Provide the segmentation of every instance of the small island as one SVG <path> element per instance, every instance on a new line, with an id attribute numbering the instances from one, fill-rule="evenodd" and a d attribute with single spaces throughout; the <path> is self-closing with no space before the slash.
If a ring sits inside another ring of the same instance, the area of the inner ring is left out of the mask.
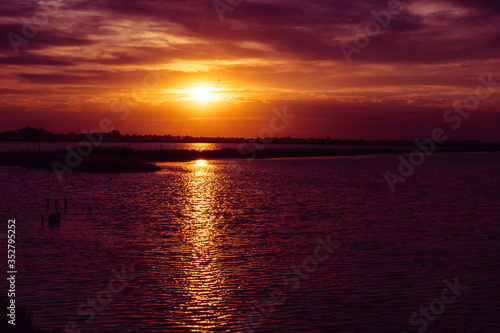
<path id="1" fill-rule="evenodd" d="M 40 150 L 8 151 L 0 152 L 0 166 L 16 166 L 37 169 L 71 172 L 129 173 L 155 172 L 163 170 L 153 163 L 166 162 L 182 162 L 198 160 L 211 160 L 238 159 L 242 160 L 281 158 L 329 157 L 340 156 L 381 155 L 388 154 L 395 155 L 412 153 L 417 148 L 412 141 L 378 141 L 317 139 L 297 139 L 285 137 L 279 138 L 204 138 L 161 136 L 122 136 L 117 130 L 107 133 L 60 134 L 55 135 L 43 129 L 26 127 L 18 130 L 0 133 L 0 141 L 9 142 L 15 141 L 44 142 L 70 142 L 66 150 Z M 248 148 L 242 149 L 227 148 L 210 150 L 164 149 L 143 150 L 125 147 L 127 142 L 138 142 L 142 143 L 157 142 L 245 143 Z M 448 141 L 445 146 L 436 146 L 434 153 L 479 152 L 500 152 L 500 143 L 485 143 L 477 141 Z M 287 144 L 290 148 L 277 148 L 264 142 Z M 123 143 L 123 146 L 106 147 L 100 143 Z M 97 142 L 91 141 L 96 137 L 101 139 Z M 86 145 L 79 147 L 83 141 Z M 341 150 L 338 146 L 344 146 Z"/>

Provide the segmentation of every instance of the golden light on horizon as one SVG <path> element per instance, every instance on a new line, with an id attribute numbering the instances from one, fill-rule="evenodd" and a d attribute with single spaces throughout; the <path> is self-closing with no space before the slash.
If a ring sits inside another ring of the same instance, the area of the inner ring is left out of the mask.
<path id="1" fill-rule="evenodd" d="M 197 87 L 189 89 L 190 100 L 193 100 L 199 102 L 209 102 L 214 101 L 214 98 L 213 89 L 209 87 Z"/>
<path id="2" fill-rule="evenodd" d="M 195 163 L 196 166 L 205 166 L 209 163 L 205 160 L 203 160 L 199 159 L 201 160 L 196 160 Z"/>

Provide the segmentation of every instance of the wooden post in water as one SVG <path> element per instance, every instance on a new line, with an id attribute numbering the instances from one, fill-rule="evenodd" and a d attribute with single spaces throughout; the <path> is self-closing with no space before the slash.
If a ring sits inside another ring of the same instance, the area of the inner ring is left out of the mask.
<path id="1" fill-rule="evenodd" d="M 56 199 L 55 204 L 55 210 L 58 211 L 59 211 L 58 201 Z"/>
<path id="2" fill-rule="evenodd" d="M 44 215 L 41 215 L 41 222 L 43 228 L 44 225 Z"/>
<path id="3" fill-rule="evenodd" d="M 64 199 L 64 213 L 67 213 L 67 200 L 65 196 Z"/>

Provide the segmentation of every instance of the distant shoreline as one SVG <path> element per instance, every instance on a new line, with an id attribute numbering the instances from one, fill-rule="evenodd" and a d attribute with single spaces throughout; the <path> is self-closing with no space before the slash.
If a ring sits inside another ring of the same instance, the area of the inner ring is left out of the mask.
<path id="1" fill-rule="evenodd" d="M 191 137 L 168 138 L 154 138 L 159 136 L 137 136 L 137 139 L 132 136 L 125 136 L 113 137 L 105 134 L 101 143 L 161 143 L 167 144 L 172 143 L 187 143 L 238 144 L 265 144 L 261 142 L 264 140 L 269 144 L 311 145 L 344 146 L 368 146 L 407 147 L 411 147 L 415 146 L 415 142 L 411 140 L 359 140 L 347 139 L 313 138 L 232 138 Z M 76 143 L 89 138 L 82 135 L 67 136 L 55 136 L 38 138 L 26 137 L 4 137 L 0 136 L 0 144 L 11 142 L 42 143 L 67 142 L 72 142 Z M 496 147 L 500 147 L 500 142 L 486 142 L 474 140 L 463 140 L 461 141 L 447 140 L 442 147 L 447 148 L 458 147 L 463 148 L 480 147 L 485 148 Z"/>
<path id="2" fill-rule="evenodd" d="M 271 149 L 255 150 L 253 155 L 248 151 L 240 151 L 236 149 L 225 149 L 200 151 L 196 150 L 139 150 L 121 147 L 94 147 L 92 152 L 88 157 L 83 157 L 81 163 L 72 171 L 79 172 L 101 172 L 116 173 L 123 172 L 127 173 L 154 172 L 162 169 L 153 163 L 168 162 L 185 162 L 199 160 L 240 160 L 261 159 L 294 158 L 321 157 L 376 155 L 395 155 L 411 153 L 414 149 L 382 149 L 370 148 L 342 150 L 338 149 Z M 15 166 L 46 170 L 53 170 L 52 163 L 57 162 L 65 166 L 68 154 L 67 150 L 56 150 L 52 151 L 14 151 L 0 152 L 0 166 Z M 493 152 L 500 152 L 500 146 L 493 148 L 437 148 L 435 153 Z"/>
<path id="3" fill-rule="evenodd" d="M 330 138 L 329 136 L 316 138 L 312 137 L 306 138 L 296 138 L 288 136 L 280 137 L 267 137 L 263 138 L 255 137 L 231 137 L 209 136 L 172 135 L 168 134 L 121 134 L 119 130 L 114 130 L 107 132 L 102 132 L 96 131 L 84 133 L 64 133 L 54 134 L 42 128 L 34 128 L 30 126 L 8 131 L 0 132 L 0 144 L 3 142 L 31 142 L 35 143 L 50 142 L 76 142 L 85 141 L 113 143 L 210 143 L 214 144 L 218 143 L 237 144 L 282 144 L 305 145 L 362 146 L 393 147 L 415 147 L 415 140 L 389 139 L 352 139 Z M 500 146 L 500 142 L 483 142 L 476 140 L 471 139 L 462 141 L 447 140 L 442 147 L 492 148 Z"/>

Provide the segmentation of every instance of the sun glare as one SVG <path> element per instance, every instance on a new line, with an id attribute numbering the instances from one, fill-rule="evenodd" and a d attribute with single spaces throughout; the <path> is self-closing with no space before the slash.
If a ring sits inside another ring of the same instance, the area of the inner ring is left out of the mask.
<path id="1" fill-rule="evenodd" d="M 206 102 L 213 101 L 213 99 L 212 88 L 206 87 L 195 87 L 190 90 L 191 99 L 195 101 L 202 102 Z"/>
<path id="2" fill-rule="evenodd" d="M 205 166 L 209 163 L 205 160 L 203 160 L 199 159 L 201 160 L 196 160 L 195 163 L 196 166 Z"/>

